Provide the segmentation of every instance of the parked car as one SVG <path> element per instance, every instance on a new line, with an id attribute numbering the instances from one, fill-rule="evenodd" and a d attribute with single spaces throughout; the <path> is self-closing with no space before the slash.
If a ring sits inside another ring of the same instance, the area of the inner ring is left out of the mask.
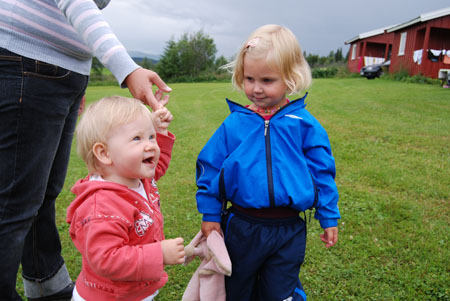
<path id="1" fill-rule="evenodd" d="M 373 79 L 377 77 L 380 77 L 384 72 L 384 70 L 387 70 L 390 64 L 390 60 L 389 60 L 380 64 L 376 64 L 362 67 L 360 71 L 360 75 L 365 77 L 368 79 Z"/>

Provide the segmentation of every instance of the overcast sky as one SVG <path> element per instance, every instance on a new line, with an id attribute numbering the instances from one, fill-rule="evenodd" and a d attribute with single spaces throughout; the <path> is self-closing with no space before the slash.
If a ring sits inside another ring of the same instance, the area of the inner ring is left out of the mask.
<path id="1" fill-rule="evenodd" d="M 222 55 L 228 58 L 235 54 L 247 37 L 258 27 L 267 24 L 278 24 L 286 26 L 294 32 L 303 50 L 312 54 L 328 55 L 330 51 L 342 48 L 345 56 L 349 46 L 344 44 L 345 41 L 365 32 L 405 22 L 417 17 L 421 14 L 444 8 L 450 7 L 450 0 L 379 0 L 375 1 L 359 0 L 309 0 L 218 0 L 111 0 L 110 4 L 103 10 L 105 17 L 120 40 L 129 51 L 141 51 L 155 55 L 162 55 L 166 42 L 173 38 L 176 42 L 183 33 L 189 33 L 201 30 L 207 35 L 214 39 L 218 51 L 217 56 Z"/>

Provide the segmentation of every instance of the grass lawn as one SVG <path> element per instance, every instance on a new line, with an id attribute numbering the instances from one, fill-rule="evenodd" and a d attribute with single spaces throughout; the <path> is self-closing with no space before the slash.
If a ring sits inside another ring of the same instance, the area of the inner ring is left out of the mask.
<path id="1" fill-rule="evenodd" d="M 326 249 L 318 237 L 322 231 L 314 218 L 309 224 L 306 258 L 300 276 L 309 300 L 450 300 L 450 264 L 449 237 L 450 211 L 449 196 L 450 188 L 450 90 L 434 85 L 410 84 L 379 79 L 372 81 L 357 79 L 316 79 L 307 98 L 307 108 L 322 124 L 328 132 L 336 161 L 337 171 L 336 180 L 340 195 L 339 205 L 342 217 L 339 223 L 339 242 L 334 248 Z M 201 218 L 196 209 L 195 163 L 197 155 L 202 147 L 229 112 L 224 98 L 228 97 L 242 103 L 248 103 L 243 95 L 231 90 L 231 84 L 219 83 L 201 83 L 197 84 L 173 84 L 169 108 L 175 117 L 169 129 L 177 136 L 171 164 L 167 174 L 159 182 L 167 238 L 182 236 L 187 243 L 199 231 Z M 77 156 L 74 145 L 65 187 L 57 202 L 57 217 L 63 244 L 63 254 L 72 277 L 76 279 L 81 266 L 81 260 L 68 235 L 68 226 L 65 222 L 65 210 L 73 198 L 69 190 L 78 178 L 84 177 L 86 173 L 85 165 Z M 188 266 L 168 266 L 169 282 L 160 292 L 156 300 L 180 300 L 184 290 L 199 261 L 195 261 Z M 113 94 L 129 95 L 128 91 L 114 87 L 90 87 L 87 91 L 88 102 Z M 22 290 L 21 283 L 17 287 Z"/>

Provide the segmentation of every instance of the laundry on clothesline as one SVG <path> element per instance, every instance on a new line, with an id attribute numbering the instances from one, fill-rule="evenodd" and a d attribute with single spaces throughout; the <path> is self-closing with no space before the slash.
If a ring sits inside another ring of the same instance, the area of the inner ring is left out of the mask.
<path id="1" fill-rule="evenodd" d="M 377 57 L 373 57 L 365 56 L 364 59 L 364 66 L 368 66 L 376 64 L 380 64 L 384 62 L 386 60 L 383 58 Z"/>
<path id="2" fill-rule="evenodd" d="M 439 58 L 442 52 L 442 50 L 428 49 L 428 59 L 433 62 L 438 62 L 439 60 Z"/>
<path id="3" fill-rule="evenodd" d="M 415 50 L 413 54 L 413 59 L 414 63 L 418 63 L 416 64 L 420 65 L 422 61 L 423 52 L 423 49 L 418 49 L 420 50 Z"/>

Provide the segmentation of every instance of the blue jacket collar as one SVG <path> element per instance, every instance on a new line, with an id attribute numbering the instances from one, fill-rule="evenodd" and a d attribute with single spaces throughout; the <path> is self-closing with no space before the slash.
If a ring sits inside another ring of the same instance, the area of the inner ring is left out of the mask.
<path id="1" fill-rule="evenodd" d="M 300 98 L 290 101 L 287 105 L 283 107 L 280 111 L 283 111 L 283 113 L 289 113 L 293 111 L 298 109 L 302 109 L 306 107 L 305 100 L 308 94 L 308 92 L 306 92 L 304 96 Z M 233 101 L 227 98 L 226 100 L 228 105 L 231 112 L 231 113 L 235 112 L 239 112 L 247 114 L 251 114 L 254 113 L 254 112 L 244 106 Z"/>

